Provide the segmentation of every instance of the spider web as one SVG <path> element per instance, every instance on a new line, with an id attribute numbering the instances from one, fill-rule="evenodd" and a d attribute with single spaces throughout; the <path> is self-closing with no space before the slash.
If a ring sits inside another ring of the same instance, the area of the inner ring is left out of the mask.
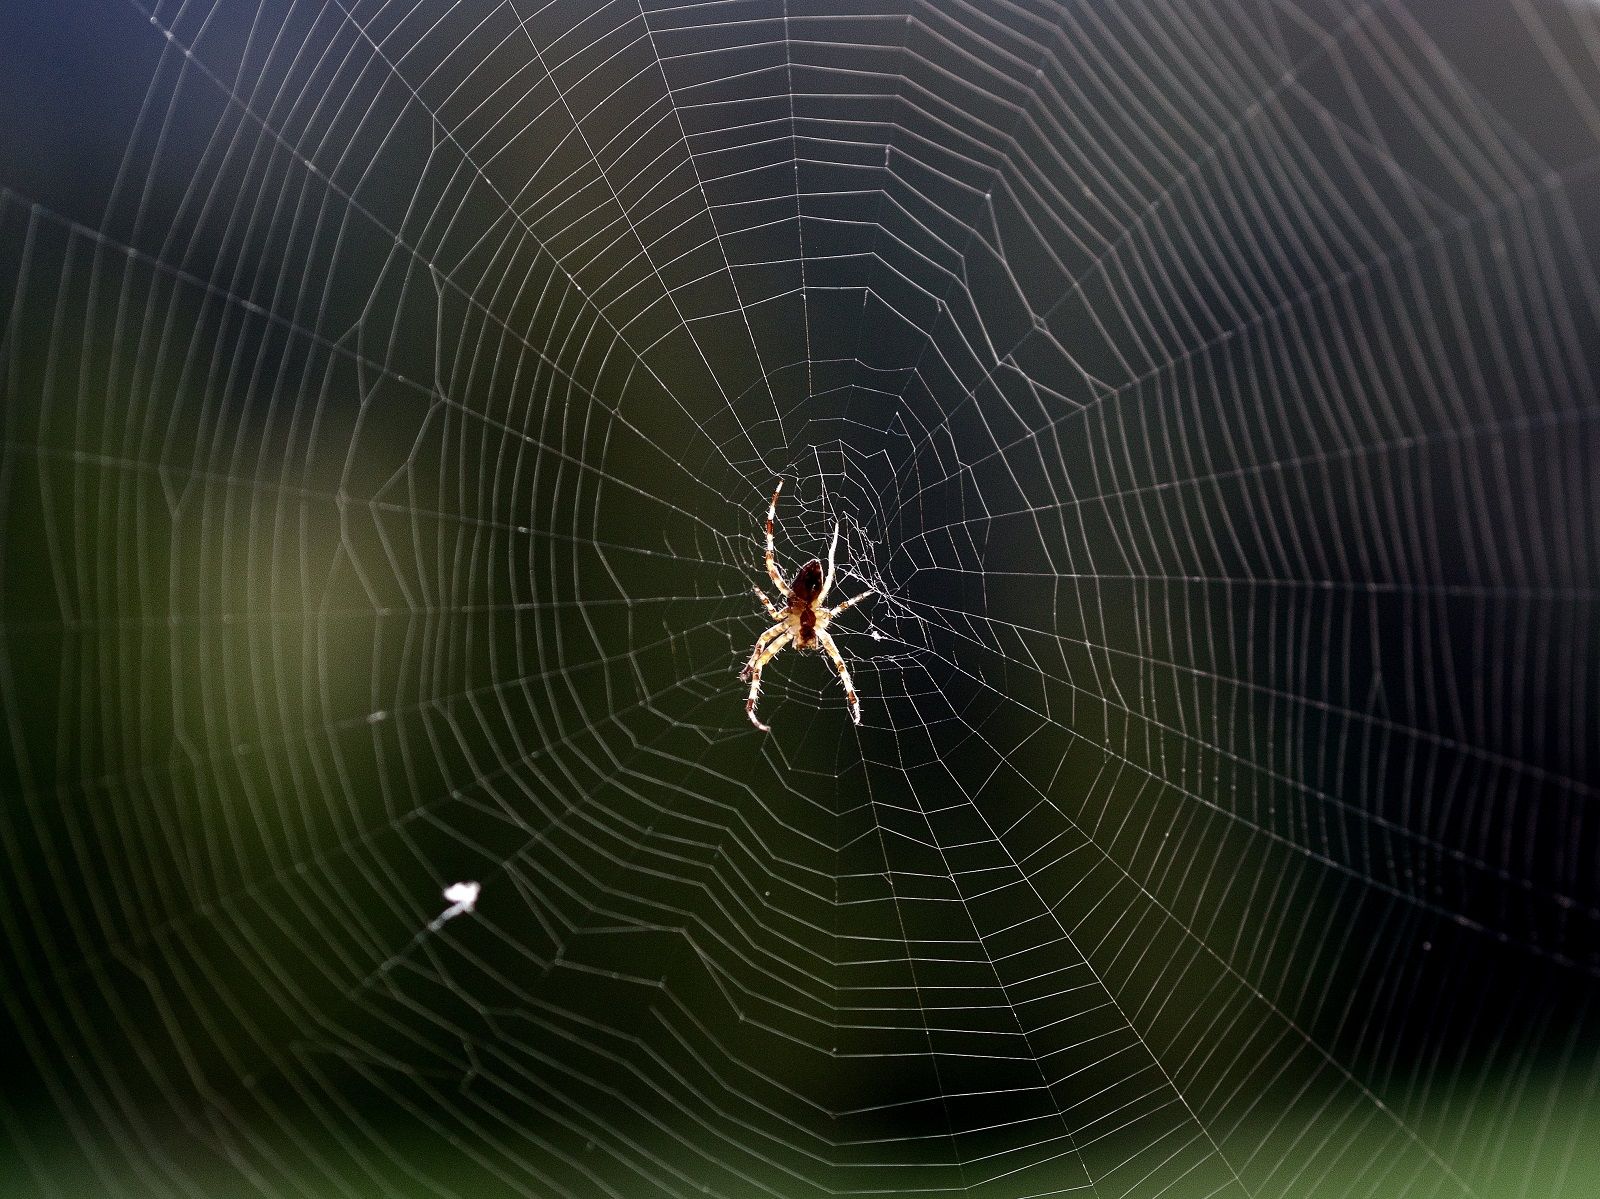
<path id="1" fill-rule="evenodd" d="M 1539 0 L 878 3 L 469 0 L 23 0 L 0 9 L 0 387 L 0 698 L 7 729 L 0 824 L 8 1189 L 50 1194 L 1541 1196 L 1592 1193 L 1599 1122 L 1598 566 L 1600 10 Z M 780 477 L 779 562 L 790 572 L 841 530 L 841 589 L 876 593 L 833 625 L 863 701 L 858 729 L 824 658 L 785 652 L 764 674 L 762 736 L 745 723 L 737 672 L 767 620 L 756 602 L 765 500 Z M 471 879 L 482 895 L 445 918 L 444 888 Z"/>

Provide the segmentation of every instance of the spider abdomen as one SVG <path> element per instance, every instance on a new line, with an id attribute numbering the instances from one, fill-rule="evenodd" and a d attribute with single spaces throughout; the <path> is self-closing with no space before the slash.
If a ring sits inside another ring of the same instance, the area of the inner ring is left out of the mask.
<path id="1" fill-rule="evenodd" d="M 806 563 L 797 570 L 789 585 L 790 607 L 797 609 L 808 608 L 820 595 L 824 578 L 822 566 L 819 560 L 813 559 Z"/>

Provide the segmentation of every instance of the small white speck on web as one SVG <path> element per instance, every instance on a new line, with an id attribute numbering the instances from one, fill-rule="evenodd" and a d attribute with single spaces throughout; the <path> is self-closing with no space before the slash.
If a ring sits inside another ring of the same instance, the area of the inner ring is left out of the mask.
<path id="1" fill-rule="evenodd" d="M 460 915 L 473 912 L 481 891 L 481 885 L 475 881 L 466 881 L 453 884 L 445 889 L 441 895 L 451 904 L 427 926 L 431 932 L 439 929 L 446 922 Z"/>
<path id="2" fill-rule="evenodd" d="M 363 990 L 379 978 L 387 975 L 395 965 L 403 960 L 409 948 L 419 943 L 429 934 L 437 931 L 447 922 L 461 915 L 473 912 L 482 890 L 481 883 L 474 881 L 462 881 L 450 885 L 443 890 L 442 895 L 450 904 L 423 929 L 416 932 L 410 940 L 407 947 L 392 955 L 374 969 L 360 983 L 356 990 Z"/>

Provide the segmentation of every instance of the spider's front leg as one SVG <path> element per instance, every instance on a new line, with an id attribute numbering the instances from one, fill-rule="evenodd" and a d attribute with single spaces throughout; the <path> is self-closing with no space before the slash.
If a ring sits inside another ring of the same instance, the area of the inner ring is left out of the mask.
<path id="1" fill-rule="evenodd" d="M 745 706 L 748 719 L 758 729 L 766 733 L 770 728 L 759 720 L 754 711 L 758 698 L 762 669 L 789 641 L 791 634 L 787 628 L 779 626 L 770 630 L 760 638 L 750 660 L 740 677 L 750 680 L 750 687 Z M 768 640 L 769 635 L 774 633 L 778 635 Z"/>
<path id="2" fill-rule="evenodd" d="M 752 671 L 763 652 L 779 634 L 786 632 L 785 625 L 779 624 L 768 628 L 758 637 L 750 657 L 740 673 L 740 681 L 749 681 Z"/>
<path id="3" fill-rule="evenodd" d="M 739 674 L 739 682 L 750 682 L 750 671 L 755 668 L 756 660 L 767 661 L 762 656 L 762 651 L 769 645 L 773 644 L 773 639 L 781 632 L 790 631 L 781 624 L 774 624 L 773 628 L 767 629 L 755 641 L 755 649 L 750 651 L 750 657 Z"/>
<path id="4" fill-rule="evenodd" d="M 842 655 L 831 635 L 824 629 L 819 627 L 816 631 L 817 639 L 834 665 L 845 693 L 847 703 L 853 723 L 859 725 L 861 720 L 859 700 L 853 688 L 851 677 Z"/>

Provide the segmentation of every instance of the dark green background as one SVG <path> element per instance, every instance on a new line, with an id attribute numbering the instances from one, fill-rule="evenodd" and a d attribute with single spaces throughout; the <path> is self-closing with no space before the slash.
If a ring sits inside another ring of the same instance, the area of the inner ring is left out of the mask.
<path id="1" fill-rule="evenodd" d="M 1597 1178 L 1597 552 L 1597 15 L 1556 5 L 1263 3 L 718 5 L 12 2 L 0 7 L 0 709 L 0 870 L 7 1194 L 1024 1194 L 1586 1196 Z M 736 671 L 759 630 L 760 515 L 782 476 L 780 557 L 792 569 L 843 523 L 847 586 L 879 592 L 839 624 L 864 706 L 856 729 L 824 661 L 787 654 L 768 670 L 765 738 L 744 723 Z M 481 879 L 480 910 L 428 935 L 444 885 Z"/>

